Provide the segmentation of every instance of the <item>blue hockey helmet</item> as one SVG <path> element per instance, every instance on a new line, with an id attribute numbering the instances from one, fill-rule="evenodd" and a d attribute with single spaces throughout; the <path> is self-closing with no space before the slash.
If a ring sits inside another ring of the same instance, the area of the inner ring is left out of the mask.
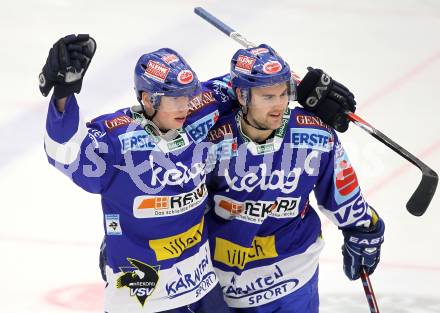
<path id="1" fill-rule="evenodd" d="M 283 60 L 273 48 L 265 44 L 258 45 L 258 47 L 238 50 L 232 57 L 230 65 L 231 83 L 233 88 L 240 88 L 246 99 L 246 103 L 250 102 L 249 92 L 252 87 L 264 87 L 284 82 L 289 83 L 289 100 L 296 100 L 296 82 L 292 77 L 291 71 L 288 63 Z"/>
<path id="2" fill-rule="evenodd" d="M 201 93 L 201 86 L 196 74 L 182 57 L 178 53 L 171 49 L 167 48 L 163 48 L 158 50 L 141 56 L 136 64 L 134 72 L 134 79 L 136 95 L 140 102 L 142 95 L 142 91 L 148 92 L 153 109 L 159 108 L 161 96 L 167 96 L 174 97 L 187 96 L 191 99 Z"/>

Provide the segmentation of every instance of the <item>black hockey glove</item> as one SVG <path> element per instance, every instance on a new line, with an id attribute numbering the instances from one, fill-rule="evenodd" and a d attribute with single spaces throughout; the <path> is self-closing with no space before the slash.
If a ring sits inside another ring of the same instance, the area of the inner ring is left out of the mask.
<path id="1" fill-rule="evenodd" d="M 333 79 L 320 69 L 314 69 L 308 66 L 308 72 L 298 86 L 298 102 L 306 109 L 313 112 L 327 124 L 340 132 L 344 132 L 348 129 L 349 121 L 343 111 L 348 111 L 354 112 L 356 104 L 353 94 L 343 85 Z"/>
<path id="2" fill-rule="evenodd" d="M 81 92 L 82 80 L 86 72 L 92 58 L 96 50 L 96 41 L 87 34 L 74 35 L 72 34 L 58 40 L 50 50 L 45 64 L 39 76 L 39 85 L 42 95 L 46 97 L 54 86 L 54 98 L 60 99 L 72 94 Z"/>

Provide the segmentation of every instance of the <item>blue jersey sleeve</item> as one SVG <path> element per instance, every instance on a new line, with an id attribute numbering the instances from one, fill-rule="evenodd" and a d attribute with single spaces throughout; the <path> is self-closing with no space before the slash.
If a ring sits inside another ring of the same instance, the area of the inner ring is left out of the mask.
<path id="1" fill-rule="evenodd" d="M 113 173 L 115 161 L 111 145 L 107 141 L 107 134 L 104 126 L 98 119 L 86 124 L 81 118 L 78 103 L 73 95 L 68 97 L 66 103 L 65 110 L 62 114 L 57 110 L 54 97 L 52 98 L 49 106 L 46 123 L 46 131 L 44 141 L 45 145 L 45 149 L 49 162 L 59 170 L 69 177 L 79 186 L 85 190 L 92 193 L 102 193 L 107 187 Z"/>
<path id="2" fill-rule="evenodd" d="M 231 84 L 231 79 L 229 74 L 228 74 L 213 78 L 203 83 L 204 89 L 208 90 L 216 100 L 216 105 L 220 115 L 221 116 L 227 115 L 237 109 L 238 109 L 238 104 L 236 100 L 236 96 Z"/>
<path id="3" fill-rule="evenodd" d="M 194 99 L 190 104 L 190 108 L 184 127 L 187 133 L 194 142 L 199 143 L 204 140 L 209 132 L 217 122 L 219 118 L 232 112 L 237 106 L 234 93 L 233 92 L 229 82 L 229 75 L 224 75 L 202 83 L 202 92 L 201 96 Z"/>
<path id="4" fill-rule="evenodd" d="M 369 227 L 371 219 L 371 210 L 368 205 L 363 196 L 359 185 L 357 176 L 350 162 L 346 153 L 335 132 L 332 130 L 332 136 L 334 140 L 333 147 L 325 164 L 321 164 L 320 176 L 314 190 L 318 205 L 321 211 L 336 225 L 341 228 L 355 226 L 362 226 Z"/>

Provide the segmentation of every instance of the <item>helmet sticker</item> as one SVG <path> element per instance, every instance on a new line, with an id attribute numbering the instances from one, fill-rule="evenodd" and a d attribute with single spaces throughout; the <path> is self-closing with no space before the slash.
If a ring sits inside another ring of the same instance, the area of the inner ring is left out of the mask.
<path id="1" fill-rule="evenodd" d="M 193 81 L 194 77 L 193 73 L 189 70 L 183 70 L 179 72 L 177 76 L 177 81 L 182 84 L 185 85 L 190 83 Z"/>
<path id="2" fill-rule="evenodd" d="M 170 64 L 174 62 L 180 61 L 179 60 L 179 58 L 174 54 L 167 54 L 161 57 L 163 58 L 161 58 L 165 63 Z"/>
<path id="3" fill-rule="evenodd" d="M 230 71 L 231 83 L 234 88 L 248 89 L 254 87 L 266 86 L 291 80 L 290 67 L 270 46 L 263 44 L 259 46 L 246 49 L 239 49 L 233 56 L 230 63 Z"/>
<path id="4" fill-rule="evenodd" d="M 152 79 L 163 83 L 165 80 L 170 70 L 169 68 L 162 64 L 161 63 L 150 60 L 148 63 L 144 73 L 146 76 Z"/>
<path id="5" fill-rule="evenodd" d="M 270 52 L 269 51 L 269 49 L 261 47 L 257 48 L 250 50 L 250 54 L 251 53 L 254 55 L 258 55 L 266 53 Z"/>
<path id="6" fill-rule="evenodd" d="M 269 61 L 263 65 L 263 72 L 267 74 L 273 74 L 277 73 L 281 71 L 282 67 L 281 63 L 277 61 Z"/>
<path id="7" fill-rule="evenodd" d="M 254 64 L 256 60 L 255 58 L 250 57 L 243 55 L 239 55 L 235 66 L 235 70 L 236 70 L 243 73 L 250 74 Z"/>

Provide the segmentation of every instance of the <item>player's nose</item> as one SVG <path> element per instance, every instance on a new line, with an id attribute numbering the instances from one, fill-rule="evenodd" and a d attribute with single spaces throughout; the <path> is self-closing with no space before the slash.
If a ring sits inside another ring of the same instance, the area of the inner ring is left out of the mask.
<path id="1" fill-rule="evenodd" d="M 287 104 L 286 99 L 284 96 L 281 96 L 277 98 L 276 104 L 277 108 L 281 108 L 279 109 L 285 108 L 283 107 Z"/>
<path id="2" fill-rule="evenodd" d="M 185 98 L 181 99 L 179 99 L 175 105 L 176 110 L 180 112 L 185 112 L 189 111 L 189 101 Z"/>

